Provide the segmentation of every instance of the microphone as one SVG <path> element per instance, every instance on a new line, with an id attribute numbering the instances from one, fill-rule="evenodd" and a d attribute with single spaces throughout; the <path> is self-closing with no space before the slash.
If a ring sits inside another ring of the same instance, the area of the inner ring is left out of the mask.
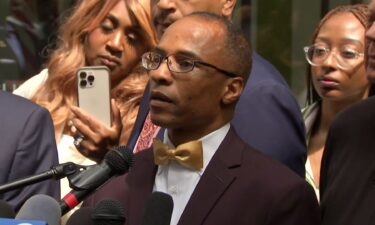
<path id="1" fill-rule="evenodd" d="M 91 220 L 91 216 L 93 213 L 93 209 L 90 207 L 82 207 L 73 213 L 69 218 L 66 224 L 67 225 L 94 225 L 92 219 Z"/>
<path id="2" fill-rule="evenodd" d="M 125 216 L 125 211 L 120 202 L 115 200 L 107 199 L 106 199 L 97 203 L 95 207 L 94 211 L 92 215 L 92 218 L 94 225 L 121 225 L 125 224 L 126 219 Z"/>
<path id="3" fill-rule="evenodd" d="M 173 200 L 171 196 L 165 193 L 161 192 L 153 192 L 149 199 L 148 199 L 145 210 L 143 215 L 143 219 L 141 225 L 169 225 L 171 221 L 171 218 L 173 210 Z"/>
<path id="4" fill-rule="evenodd" d="M 0 218 L 15 218 L 15 212 L 12 206 L 5 201 L 4 200 L 0 200 Z"/>
<path id="5" fill-rule="evenodd" d="M 51 197 L 46 195 L 39 194 L 33 196 L 26 201 L 21 208 L 15 218 L 22 220 L 35 220 L 46 221 L 48 225 L 60 225 L 60 221 L 61 213 L 60 208 L 58 203 L 55 199 Z"/>
<path id="6" fill-rule="evenodd" d="M 124 146 L 118 146 L 107 152 L 101 164 L 95 165 L 88 168 L 84 171 L 80 173 L 74 175 L 70 180 L 70 186 L 73 190 L 69 193 L 61 200 L 60 204 L 62 215 L 65 215 L 69 210 L 73 208 L 77 205 L 85 198 L 101 186 L 112 177 L 115 175 L 121 175 L 127 172 L 131 166 L 133 161 L 133 154 L 131 150 Z"/>
<path id="7" fill-rule="evenodd" d="M 80 224 L 89 225 L 124 225 L 126 220 L 124 210 L 122 206 L 118 201 L 109 199 L 105 199 L 97 203 L 94 210 L 90 207 L 83 207 L 74 212 L 68 220 L 66 225 L 82 225 Z"/>
<path id="8" fill-rule="evenodd" d="M 57 180 L 75 173 L 80 169 L 85 167 L 83 167 L 75 164 L 71 162 L 67 162 L 67 163 L 60 164 L 54 167 L 53 167 L 49 170 L 44 172 L 37 175 L 30 176 L 25 178 L 19 179 L 10 183 L 6 184 L 0 186 L 0 194 L 4 193 L 11 190 L 17 189 L 17 188 L 40 182 L 50 178 L 53 178 Z"/>

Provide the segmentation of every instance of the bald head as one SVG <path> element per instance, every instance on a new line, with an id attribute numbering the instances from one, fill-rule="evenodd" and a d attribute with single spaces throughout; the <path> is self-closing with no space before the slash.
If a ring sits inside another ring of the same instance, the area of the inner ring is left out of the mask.
<path id="1" fill-rule="evenodd" d="M 186 37 L 187 40 L 195 38 L 200 39 L 194 44 L 205 49 L 205 53 L 213 53 L 209 55 L 214 59 L 209 60 L 210 62 L 221 63 L 220 67 L 229 71 L 239 76 L 243 77 L 245 81 L 247 80 L 251 70 L 252 64 L 252 59 L 251 48 L 249 43 L 241 31 L 235 27 L 233 23 L 225 18 L 216 14 L 205 12 L 195 12 L 179 20 L 170 26 L 162 37 L 166 35 L 172 35 L 176 32 L 181 32 L 182 28 L 192 37 Z M 197 37 L 197 35 L 201 35 L 201 37 Z M 202 46 L 205 42 L 206 46 Z"/>

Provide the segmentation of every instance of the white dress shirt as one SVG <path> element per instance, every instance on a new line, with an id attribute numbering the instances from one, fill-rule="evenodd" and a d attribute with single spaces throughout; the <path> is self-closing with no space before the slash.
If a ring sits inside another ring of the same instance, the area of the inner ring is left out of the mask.
<path id="1" fill-rule="evenodd" d="M 171 221 L 170 225 L 177 225 L 178 222 L 194 190 L 211 159 L 217 150 L 219 146 L 229 131 L 230 125 L 229 123 L 198 140 L 202 141 L 203 151 L 203 168 L 199 170 L 195 170 L 189 169 L 181 165 L 174 161 L 170 161 L 166 166 L 159 166 L 155 178 L 154 191 L 164 192 L 172 196 L 174 205 Z M 175 146 L 173 145 L 168 137 L 168 132 L 166 131 L 164 135 L 164 143 L 174 148 Z"/>

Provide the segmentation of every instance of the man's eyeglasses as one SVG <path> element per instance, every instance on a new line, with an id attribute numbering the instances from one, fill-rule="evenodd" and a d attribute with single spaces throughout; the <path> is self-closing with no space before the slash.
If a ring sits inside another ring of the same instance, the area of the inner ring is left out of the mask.
<path id="1" fill-rule="evenodd" d="M 145 69 L 150 70 L 154 70 L 158 69 L 161 63 L 166 59 L 168 68 L 171 72 L 180 73 L 184 73 L 192 71 L 197 64 L 203 65 L 206 66 L 213 68 L 222 73 L 230 77 L 237 77 L 239 76 L 235 74 L 219 68 L 211 64 L 202 61 L 196 60 L 191 59 L 184 56 L 172 55 L 166 56 L 162 56 L 161 54 L 154 52 L 147 52 L 142 55 L 142 65 Z"/>
<path id="2" fill-rule="evenodd" d="M 304 50 L 306 59 L 310 65 L 315 66 L 319 66 L 323 65 L 325 60 L 327 59 L 330 54 L 334 54 L 336 61 L 337 65 L 340 69 L 347 70 L 354 68 L 358 64 L 363 61 L 364 52 L 363 54 L 354 49 L 349 47 L 343 47 L 334 52 L 331 49 L 321 45 L 310 45 L 312 46 L 307 46 L 303 48 Z"/>

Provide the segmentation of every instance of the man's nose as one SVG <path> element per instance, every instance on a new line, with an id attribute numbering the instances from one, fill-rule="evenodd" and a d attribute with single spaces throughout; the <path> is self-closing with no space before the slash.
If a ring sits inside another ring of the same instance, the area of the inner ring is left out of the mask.
<path id="1" fill-rule="evenodd" d="M 163 59 L 159 66 L 156 70 L 151 70 L 149 71 L 150 79 L 160 84 L 168 84 L 172 83 L 173 79 L 173 75 L 169 69 L 168 66 L 168 61 L 167 59 Z"/>

